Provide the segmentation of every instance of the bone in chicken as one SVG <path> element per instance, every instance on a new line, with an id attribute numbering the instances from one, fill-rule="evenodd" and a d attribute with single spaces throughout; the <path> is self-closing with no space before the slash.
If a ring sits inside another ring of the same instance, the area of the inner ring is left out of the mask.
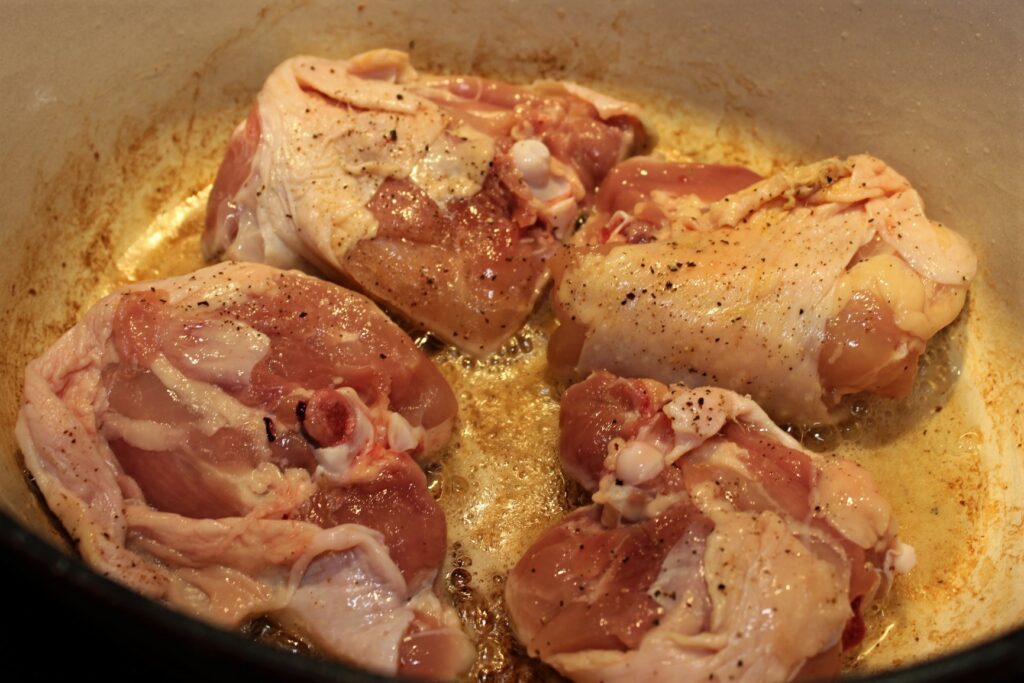
<path id="1" fill-rule="evenodd" d="M 798 675 L 821 677 L 838 672 L 840 651 L 858 643 L 864 635 L 863 610 L 887 590 L 894 574 L 912 568 L 914 550 L 898 541 L 892 513 L 867 472 L 851 463 L 806 452 L 749 399 L 724 389 L 666 386 L 653 380 L 623 379 L 601 371 L 569 389 L 562 400 L 560 456 L 564 471 L 592 494 L 592 500 L 543 533 L 518 562 L 507 580 L 506 601 L 514 630 L 530 655 L 538 657 L 572 680 L 613 682 L 729 680 L 772 683 L 791 680 Z"/>
<path id="2" fill-rule="evenodd" d="M 834 159 L 780 172 L 764 179 L 736 167 L 695 166 L 634 159 L 614 170 L 597 193 L 598 212 L 555 260 L 554 306 L 560 323 L 549 348 L 549 360 L 558 373 L 579 378 L 596 369 L 694 386 L 714 385 L 751 395 L 776 421 L 802 424 L 825 423 L 841 418 L 843 397 L 865 391 L 896 398 L 910 392 L 926 342 L 959 314 L 976 267 L 976 258 L 964 238 L 925 216 L 921 198 L 904 178 L 877 158 L 858 156 L 842 161 Z"/>
<path id="3" fill-rule="evenodd" d="M 265 614 L 327 653 L 382 673 L 439 678 L 452 677 L 467 667 L 471 652 L 456 615 L 433 591 L 445 554 L 447 525 L 414 458 L 426 459 L 448 440 L 456 410 L 455 398 L 442 376 L 405 334 L 365 297 L 312 277 L 255 264 L 223 264 L 170 280 L 132 285 L 101 300 L 47 352 L 29 364 L 16 434 L 30 473 L 86 561 L 103 574 L 199 619 L 231 627 Z"/>
<path id="4" fill-rule="evenodd" d="M 378 49 L 341 62 L 302 56 L 287 60 L 269 76 L 247 119 L 235 131 L 210 195 L 203 244 L 205 255 L 304 269 L 355 286 L 414 324 L 474 355 L 488 355 L 521 328 L 548 278 L 547 262 L 560 238 L 566 236 L 607 171 L 649 140 L 634 107 L 568 82 L 543 82 L 521 87 L 473 77 L 437 77 L 416 73 L 404 53 Z"/>

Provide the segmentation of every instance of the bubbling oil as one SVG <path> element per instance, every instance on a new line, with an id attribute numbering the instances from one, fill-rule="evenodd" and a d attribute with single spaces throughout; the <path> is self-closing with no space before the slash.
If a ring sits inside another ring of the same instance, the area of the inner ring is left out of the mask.
<path id="1" fill-rule="evenodd" d="M 525 328 L 488 360 L 474 360 L 424 334 L 417 341 L 432 357 L 457 394 L 459 409 L 456 432 L 446 452 L 427 468 L 429 488 L 446 514 L 450 547 L 441 582 L 477 648 L 477 659 L 464 681 L 560 680 L 556 673 L 528 655 L 514 638 L 502 596 L 508 571 L 542 531 L 587 499 L 584 493 L 561 474 L 557 454 L 559 401 L 563 388 L 550 376 L 545 362 L 548 337 L 555 323 L 549 308 L 543 301 Z M 952 597 L 964 583 L 984 494 L 977 458 L 979 431 L 969 420 L 965 400 L 956 390 L 965 337 L 965 315 L 928 345 L 912 395 L 901 401 L 859 397 L 848 404 L 852 418 L 839 425 L 788 430 L 807 447 L 826 456 L 852 459 L 869 470 L 892 505 L 904 540 L 917 548 L 918 567 L 897 579 L 894 589 L 867 612 L 868 639 L 846 659 L 846 670 L 861 673 L 906 664 L 907 643 L 927 634 L 934 601 Z M 671 159 L 743 164 L 765 175 L 782 166 L 808 161 L 788 149 L 769 142 L 751 126 L 697 112 L 678 101 L 599 86 L 614 94 L 643 102 L 660 137 L 658 152 Z M 94 300 L 122 283 L 183 274 L 204 266 L 199 247 L 208 187 L 158 216 L 118 261 L 119 278 L 95 293 Z M 315 654 L 310 647 L 261 618 L 245 629 L 254 639 L 305 654 Z"/>
<path id="2" fill-rule="evenodd" d="M 534 539 L 570 509 L 567 487 L 558 463 L 558 419 L 561 388 L 549 377 L 545 360 L 548 334 L 553 324 L 551 312 L 543 306 L 524 330 L 495 355 L 483 361 L 471 359 L 450 348 L 441 351 L 433 357 L 458 396 L 460 411 L 456 438 L 440 465 L 440 503 L 447 515 L 449 535 L 453 542 L 446 574 L 448 590 L 468 632 L 476 640 L 478 657 L 466 680 L 486 681 L 541 680 L 554 677 L 546 668 L 527 656 L 512 634 L 503 599 L 505 576 Z"/>

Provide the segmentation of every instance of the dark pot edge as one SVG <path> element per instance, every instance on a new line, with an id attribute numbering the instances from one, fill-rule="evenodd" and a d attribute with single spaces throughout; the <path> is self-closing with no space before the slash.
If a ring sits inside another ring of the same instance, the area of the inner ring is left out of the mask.
<path id="1" fill-rule="evenodd" d="M 262 680 L 285 679 L 292 681 L 350 681 L 354 683 L 386 683 L 395 679 L 374 674 L 339 663 L 306 657 L 255 642 L 239 634 L 203 623 L 146 598 L 95 572 L 78 557 L 70 556 L 25 528 L 0 508 L 0 546 L 5 565 L 31 573 L 39 580 L 51 584 L 57 579 L 64 598 L 81 603 L 104 606 L 104 612 L 151 629 L 154 636 L 168 638 L 213 658 L 221 658 L 259 676 Z M 1014 630 L 974 646 L 905 668 L 868 676 L 854 676 L 850 680 L 878 683 L 935 683 L 970 680 L 1009 680 L 1024 674 L 1024 625 Z"/>

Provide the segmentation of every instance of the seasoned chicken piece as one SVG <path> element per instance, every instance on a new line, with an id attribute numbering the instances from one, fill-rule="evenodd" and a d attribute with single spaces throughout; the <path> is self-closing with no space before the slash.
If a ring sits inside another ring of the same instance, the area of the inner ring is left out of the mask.
<path id="1" fill-rule="evenodd" d="M 446 551 L 446 521 L 413 457 L 427 458 L 448 440 L 456 410 L 455 395 L 435 367 L 373 303 L 361 296 L 312 277 L 255 264 L 222 264 L 182 277 L 130 286 L 100 301 L 46 353 L 29 364 L 16 433 L 30 473 L 86 561 L 103 574 L 193 616 L 222 626 L 234 626 L 266 613 L 325 652 L 379 672 L 438 678 L 456 676 L 472 656 L 454 612 L 432 590 Z"/>
<path id="2" fill-rule="evenodd" d="M 285 61 L 269 76 L 247 120 L 236 129 L 211 193 L 203 242 L 205 255 L 304 269 L 357 287 L 413 323 L 474 355 L 490 354 L 521 327 L 548 277 L 547 262 L 559 238 L 566 236 L 606 172 L 648 140 L 634 107 L 570 83 L 542 82 L 526 87 L 469 77 L 432 77 L 416 73 L 404 53 L 378 49 L 341 62 L 302 56 Z"/>
<path id="3" fill-rule="evenodd" d="M 874 157 L 858 156 L 842 161 L 834 159 L 778 173 L 763 180 L 741 168 L 677 165 L 634 159 L 612 172 L 598 194 L 598 211 L 556 262 L 553 299 L 560 325 L 550 344 L 549 360 L 558 373 L 579 377 L 597 369 L 695 386 L 714 385 L 751 395 L 776 421 L 791 423 L 826 423 L 842 417 L 841 398 L 863 391 L 895 398 L 909 393 L 926 341 L 960 314 L 977 259 L 964 238 L 925 217 L 920 197 L 903 177 Z"/>
<path id="4" fill-rule="evenodd" d="M 723 389 L 667 386 L 652 380 L 628 380 L 601 372 L 567 390 L 562 402 L 560 454 L 565 471 L 593 494 L 593 504 L 580 508 L 542 534 L 512 570 L 505 597 L 514 630 L 530 654 L 540 658 L 574 681 L 739 681 L 768 683 L 837 673 L 841 651 L 858 643 L 864 635 L 863 610 L 888 588 L 895 572 L 908 571 L 914 562 L 913 549 L 897 541 L 895 521 L 870 476 L 854 464 L 806 452 L 749 399 Z"/>

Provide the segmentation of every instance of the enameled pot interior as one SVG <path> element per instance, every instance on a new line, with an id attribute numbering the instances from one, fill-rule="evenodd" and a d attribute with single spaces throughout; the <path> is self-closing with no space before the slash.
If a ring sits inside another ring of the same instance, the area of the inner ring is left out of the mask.
<path id="1" fill-rule="evenodd" d="M 0 504 L 27 528 L 59 545 L 64 542 L 24 476 L 13 435 L 24 364 L 54 339 L 117 278 L 118 263 L 146 226 L 209 185 L 231 131 L 274 64 L 299 52 L 338 57 L 381 46 L 408 50 L 418 68 L 481 73 L 509 78 L 562 77 L 675 96 L 729 127 L 774 139 L 811 159 L 866 151 L 883 158 L 911 179 L 925 198 L 930 215 L 968 236 L 981 257 L 981 275 L 971 294 L 958 389 L 976 427 L 969 438 L 980 488 L 971 538 L 949 538 L 950 549 L 965 556 L 949 588 L 936 589 L 934 626 L 888 660 L 892 667 L 955 650 L 1020 627 L 1024 620 L 1024 433 L 1021 343 L 1024 199 L 1019 180 L 1024 147 L 1023 5 L 958 5 L 924 2 L 754 3 L 453 2 L 296 2 L 24 4 L 8 10 L 13 19 L 0 29 L 0 77 L 6 96 L 0 103 L 0 136 L 4 147 L 3 194 L 0 198 L 0 285 L 6 293 L 0 400 Z"/>

